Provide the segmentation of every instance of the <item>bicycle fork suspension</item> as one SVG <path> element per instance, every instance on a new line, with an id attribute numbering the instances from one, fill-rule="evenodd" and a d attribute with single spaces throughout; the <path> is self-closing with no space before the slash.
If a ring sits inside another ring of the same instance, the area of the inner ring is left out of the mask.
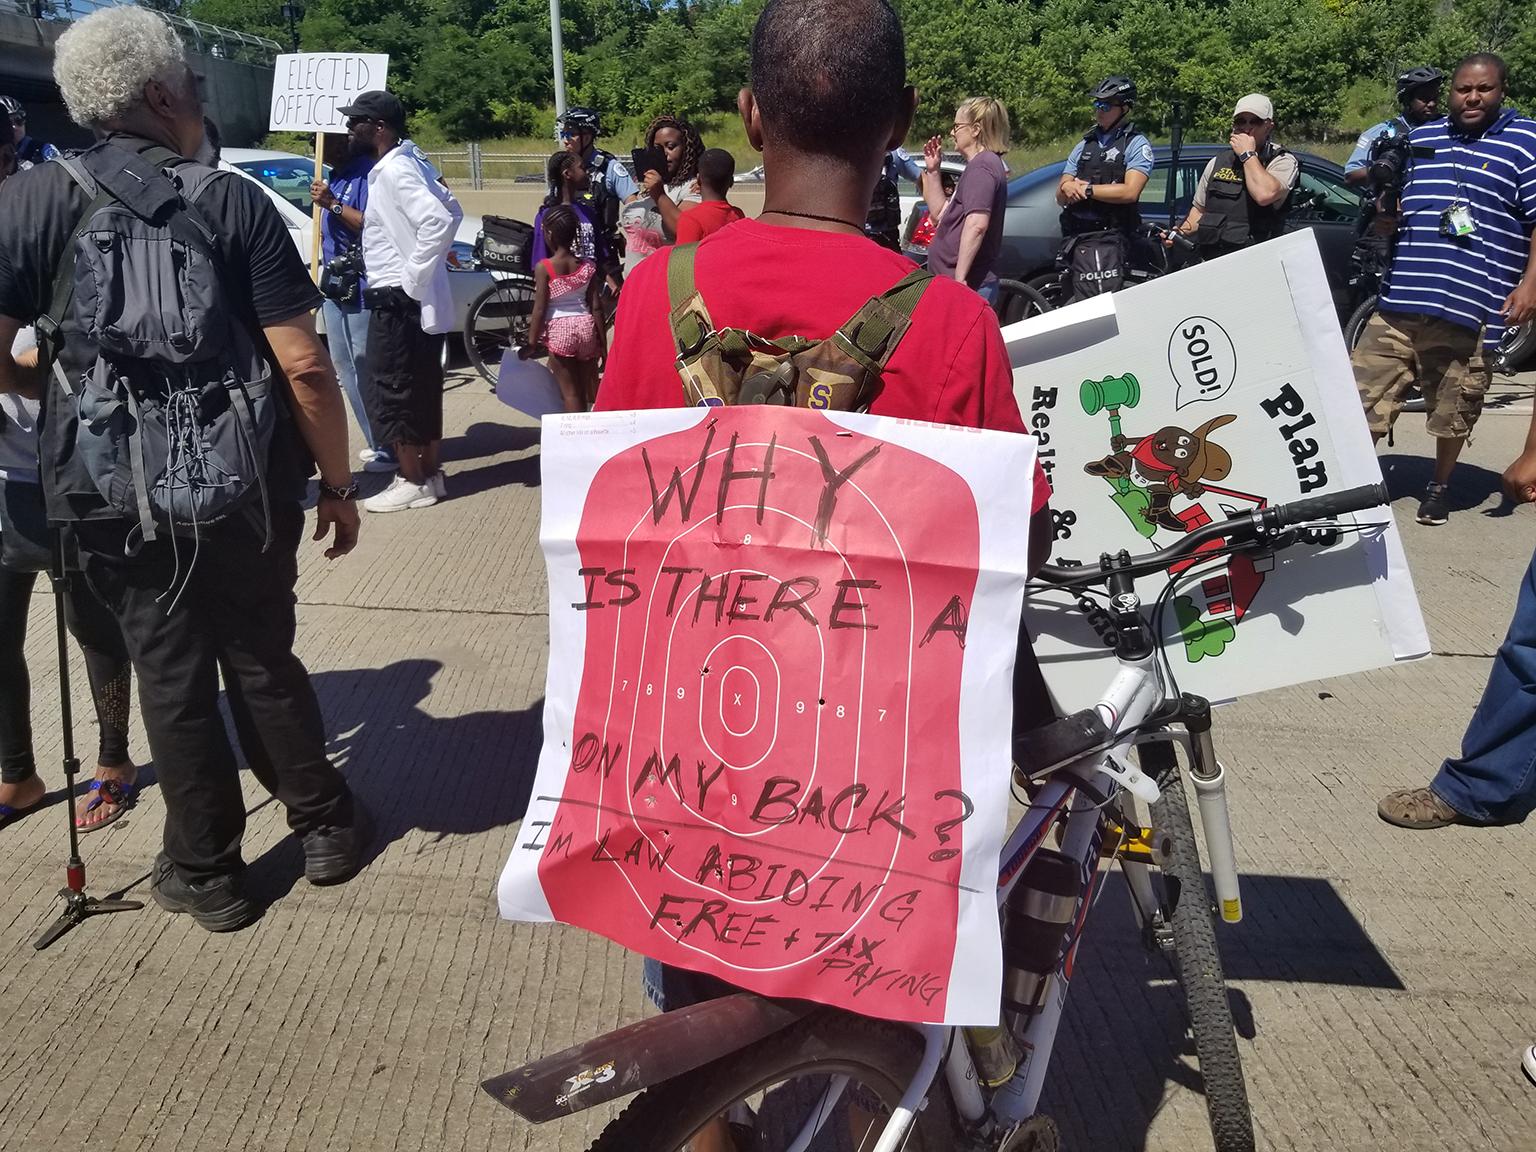
<path id="1" fill-rule="evenodd" d="M 1211 735 L 1210 703 L 1202 699 L 1186 696 L 1184 700 L 1185 723 L 1191 736 L 1191 777 L 1194 785 L 1218 909 L 1222 920 L 1228 923 L 1238 923 L 1242 918 L 1241 897 L 1226 795 L 1226 772 L 1216 756 Z"/>

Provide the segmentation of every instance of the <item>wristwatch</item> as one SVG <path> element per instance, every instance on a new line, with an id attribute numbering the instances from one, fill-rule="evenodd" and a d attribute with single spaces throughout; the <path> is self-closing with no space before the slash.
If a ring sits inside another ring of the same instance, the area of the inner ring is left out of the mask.
<path id="1" fill-rule="evenodd" d="M 338 217 L 342 215 L 343 211 L 343 204 L 339 201 L 334 201 L 327 210 Z"/>
<path id="2" fill-rule="evenodd" d="M 1086 185 L 1084 193 L 1085 199 L 1092 200 L 1094 197 L 1094 187 L 1091 183 Z"/>
<path id="3" fill-rule="evenodd" d="M 1240 165 L 1245 164 L 1249 159 L 1253 158 L 1258 154 L 1254 151 L 1250 150 L 1239 154 L 1237 158 Z"/>
<path id="4" fill-rule="evenodd" d="M 337 487 L 329 484 L 322 479 L 318 481 L 318 492 L 321 497 L 345 501 L 351 501 L 356 499 L 360 491 L 360 486 L 356 481 L 343 487 Z"/>

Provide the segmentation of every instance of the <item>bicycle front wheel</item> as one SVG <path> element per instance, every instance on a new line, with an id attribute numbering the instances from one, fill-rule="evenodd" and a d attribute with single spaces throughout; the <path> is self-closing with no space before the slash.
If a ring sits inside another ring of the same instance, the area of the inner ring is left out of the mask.
<path id="1" fill-rule="evenodd" d="M 638 1096 L 593 1144 L 589 1152 L 681 1152 L 702 1136 L 727 1130 L 735 1148 L 779 1152 L 791 1146 L 808 1123 L 822 1122 L 816 1147 L 872 1147 L 890 1110 L 895 1108 L 920 1061 L 924 1043 L 913 1030 L 882 1021 L 825 1009 L 714 1064 L 650 1088 Z M 948 1152 L 959 1136 L 942 1068 L 929 1088 L 926 1106 L 917 1113 L 903 1147 L 914 1152 Z M 833 1102 L 827 1089 L 833 1077 L 848 1077 L 847 1085 Z M 869 1108 L 880 1113 L 871 1126 Z"/>
<path id="2" fill-rule="evenodd" d="M 1162 791 L 1151 817 L 1164 889 L 1164 903 L 1173 938 L 1176 975 L 1183 991 L 1206 1098 L 1209 1121 L 1216 1152 L 1254 1152 L 1255 1138 L 1222 962 L 1216 940 L 1214 906 L 1205 882 L 1179 764 L 1171 742 L 1153 742 L 1139 748 L 1142 770 L 1156 778 Z"/>
<path id="3" fill-rule="evenodd" d="M 994 308 L 1002 325 L 1007 325 L 1051 311 L 1052 305 L 1045 295 L 1030 285 L 1019 281 L 1003 279 L 998 282 L 999 286 L 997 299 Z"/>
<path id="4" fill-rule="evenodd" d="M 464 330 L 464 346 L 470 364 L 491 384 L 496 382 L 502 357 L 508 348 L 522 345 L 527 339 L 534 295 L 532 281 L 520 277 L 496 281 L 476 298 L 469 311 Z"/>
<path id="5" fill-rule="evenodd" d="M 1377 296 L 1371 295 L 1366 298 L 1351 314 L 1345 324 L 1343 332 L 1346 348 L 1352 353 L 1359 344 L 1365 327 L 1371 316 L 1375 313 L 1377 305 Z"/>

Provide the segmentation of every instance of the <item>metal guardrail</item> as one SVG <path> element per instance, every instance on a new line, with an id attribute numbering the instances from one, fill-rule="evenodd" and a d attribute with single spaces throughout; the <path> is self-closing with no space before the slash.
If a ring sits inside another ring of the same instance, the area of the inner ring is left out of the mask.
<path id="1" fill-rule="evenodd" d="M 277 55 L 283 51 L 282 46 L 270 39 L 233 30 L 172 14 L 161 12 L 162 16 L 175 28 L 189 50 L 221 59 L 267 67 L 272 66 Z M 96 10 L 120 5 L 108 0 L 0 0 L 0 5 L 28 18 L 63 23 L 70 22 Z"/>
<path id="2" fill-rule="evenodd" d="M 543 184 L 548 153 L 504 153 L 484 152 L 480 143 L 469 143 L 465 149 L 453 151 L 428 151 L 427 156 L 449 182 L 467 183 L 475 190 L 509 187 L 516 184 Z"/>

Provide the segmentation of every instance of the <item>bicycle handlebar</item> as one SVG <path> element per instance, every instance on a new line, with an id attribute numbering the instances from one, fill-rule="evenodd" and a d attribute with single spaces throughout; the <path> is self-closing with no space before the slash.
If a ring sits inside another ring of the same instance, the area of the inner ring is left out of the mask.
<path id="1" fill-rule="evenodd" d="M 1225 538 L 1239 542 L 1276 534 L 1291 526 L 1384 505 L 1390 502 L 1386 486 L 1378 483 L 1304 499 L 1215 522 L 1190 532 L 1170 547 L 1141 556 L 1101 557 L 1098 564 L 1079 567 L 1043 566 L 1037 574 L 1037 579 L 1048 584 L 1070 587 L 1100 583 L 1113 573 L 1137 577 L 1164 570 L 1192 553 L 1210 539 Z"/>
<path id="2" fill-rule="evenodd" d="M 1142 224 L 1140 231 L 1151 238 L 1170 241 L 1172 245 L 1186 251 L 1194 251 L 1199 246 L 1190 237 L 1174 229 L 1164 227 L 1155 223 L 1148 222 Z"/>

